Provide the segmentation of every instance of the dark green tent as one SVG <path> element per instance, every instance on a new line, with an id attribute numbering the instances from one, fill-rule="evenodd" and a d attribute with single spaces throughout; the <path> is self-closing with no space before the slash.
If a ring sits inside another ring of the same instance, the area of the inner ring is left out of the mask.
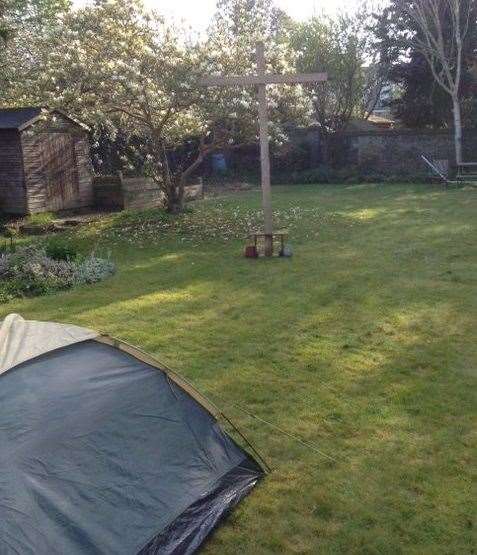
<path id="1" fill-rule="evenodd" d="M 127 345 L 74 326 L 26 321 L 13 314 L 4 321 L 0 335 L 0 554 L 44 555 L 127 554 L 178 554 L 194 552 L 229 510 L 252 489 L 263 475 L 262 467 L 228 435 L 219 426 L 213 407 L 186 383 L 169 371 L 160 368 L 150 357 Z"/>

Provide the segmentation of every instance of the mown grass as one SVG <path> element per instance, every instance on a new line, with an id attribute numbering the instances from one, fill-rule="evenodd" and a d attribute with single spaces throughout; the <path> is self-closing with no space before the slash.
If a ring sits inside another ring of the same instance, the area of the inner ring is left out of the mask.
<path id="1" fill-rule="evenodd" d="M 275 470 L 223 525 L 204 549 L 210 554 L 277 553 L 456 554 L 475 553 L 475 525 L 477 338 L 477 196 L 475 190 L 444 191 L 430 186 L 276 187 L 276 219 L 291 229 L 294 258 L 256 261 L 241 258 L 243 227 L 252 227 L 259 218 L 259 193 L 251 192 L 202 202 L 178 222 L 156 213 L 118 215 L 76 232 L 75 239 L 85 245 L 111 249 L 119 268 L 117 275 L 103 283 L 48 297 L 15 301 L 1 307 L 1 313 L 18 312 L 29 318 L 72 322 L 102 330 L 145 348 L 182 373 L 228 412 L 269 460 Z M 335 460 L 323 457 L 237 409 L 236 405 L 302 438 Z"/>

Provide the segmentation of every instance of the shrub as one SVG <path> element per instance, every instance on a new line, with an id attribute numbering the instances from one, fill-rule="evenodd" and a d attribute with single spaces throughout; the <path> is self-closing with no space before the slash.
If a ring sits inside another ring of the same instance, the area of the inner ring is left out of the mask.
<path id="1" fill-rule="evenodd" d="M 2 251 L 0 254 L 0 279 L 6 279 L 8 271 L 9 263 L 9 258 L 7 253 Z"/>
<path id="2" fill-rule="evenodd" d="M 19 296 L 15 285 L 10 282 L 4 282 L 0 281 L 0 304 L 8 302 Z"/>
<path id="3" fill-rule="evenodd" d="M 277 184 L 326 184 L 330 182 L 330 171 L 326 166 L 317 168 L 289 173 L 274 174 L 273 178 L 273 182 Z"/>
<path id="4" fill-rule="evenodd" d="M 45 247 L 34 244 L 18 248 L 16 252 L 0 254 L 0 302 L 5 302 L 15 297 L 43 295 L 55 291 L 69 288 L 81 284 L 94 283 L 112 275 L 115 270 L 114 264 L 108 259 L 99 258 L 93 254 L 83 259 L 67 260 L 56 260 L 48 256 Z"/>
<path id="5" fill-rule="evenodd" d="M 74 284 L 75 266 L 72 262 L 55 260 L 47 256 L 44 248 L 32 244 L 18 249 L 16 252 L 2 255 L 2 260 L 0 266 L 0 277 L 10 281 L 10 290 L 29 296 L 46 294 L 51 291 L 70 287 Z"/>
<path id="6" fill-rule="evenodd" d="M 56 260 L 62 260 L 66 261 L 75 259 L 78 255 L 78 250 L 76 246 L 70 241 L 66 240 L 61 237 L 52 237 L 47 240 L 45 244 L 45 248 L 47 256 Z"/>
<path id="7" fill-rule="evenodd" d="M 114 274 L 115 270 L 115 264 L 108 258 L 100 258 L 92 254 L 91 255 L 83 259 L 76 267 L 74 278 L 75 284 L 88 284 L 100 281 Z"/>
<path id="8" fill-rule="evenodd" d="M 344 168 L 332 169 L 324 167 L 286 174 L 278 175 L 274 176 L 273 182 L 277 184 L 349 184 L 376 183 L 424 183 L 429 182 L 429 178 L 425 173 L 412 171 L 402 171 L 396 174 L 384 173 L 372 168 L 367 168 L 366 171 L 355 165 L 351 165 Z"/>
<path id="9" fill-rule="evenodd" d="M 304 184 L 325 184 L 330 182 L 330 171 L 328 167 L 319 167 L 321 168 L 312 169 L 302 172 L 300 172 L 294 176 L 294 181 L 297 182 L 301 181 Z"/>

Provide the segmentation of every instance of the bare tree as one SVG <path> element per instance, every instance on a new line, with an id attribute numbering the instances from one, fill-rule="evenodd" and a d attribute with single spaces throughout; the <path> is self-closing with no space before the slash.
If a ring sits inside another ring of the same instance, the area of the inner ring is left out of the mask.
<path id="1" fill-rule="evenodd" d="M 400 0 L 398 5 L 403 14 L 411 18 L 418 31 L 409 39 L 413 45 L 424 57 L 429 65 L 435 80 L 452 98 L 454 125 L 456 163 L 462 165 L 462 123 L 460 97 L 465 40 L 469 31 L 472 9 L 472 2 L 463 0 Z"/>

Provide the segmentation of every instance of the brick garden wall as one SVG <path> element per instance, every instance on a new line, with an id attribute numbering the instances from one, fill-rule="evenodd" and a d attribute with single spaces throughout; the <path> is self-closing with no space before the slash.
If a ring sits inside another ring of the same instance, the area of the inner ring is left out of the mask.
<path id="1" fill-rule="evenodd" d="M 422 172 L 426 169 L 420 157 L 421 153 L 436 160 L 448 160 L 451 167 L 455 165 L 454 142 L 452 132 L 446 131 L 422 131 L 398 129 L 372 132 L 350 133 L 334 136 L 330 142 L 330 156 L 333 167 L 338 168 L 349 166 L 355 166 L 364 171 L 368 169 L 385 174 L 398 175 L 402 173 Z M 464 161 L 477 161 L 477 130 L 467 130 L 464 134 Z"/>
<path id="2" fill-rule="evenodd" d="M 287 144 L 278 151 L 272 151 L 272 170 L 274 183 L 287 183 L 295 172 L 300 181 L 300 172 L 308 172 L 329 167 L 333 170 L 344 170 L 360 175 L 375 174 L 395 178 L 427 175 L 430 171 L 420 157 L 422 153 L 435 160 L 447 160 L 451 169 L 455 164 L 454 141 L 452 129 L 442 131 L 405 129 L 360 131 L 337 134 L 327 139 L 321 136 L 320 130 L 315 127 L 292 130 Z M 245 170 L 259 179 L 260 160 L 258 145 L 252 145 L 226 154 L 229 173 L 240 175 Z M 464 161 L 477 161 L 477 129 L 464 131 Z M 211 168 L 206 164 L 202 170 L 206 176 L 213 175 Z"/>

